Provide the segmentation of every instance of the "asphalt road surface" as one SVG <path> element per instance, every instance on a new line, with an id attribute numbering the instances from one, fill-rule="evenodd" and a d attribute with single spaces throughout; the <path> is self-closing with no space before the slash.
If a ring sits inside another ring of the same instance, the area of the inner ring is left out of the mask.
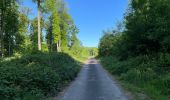
<path id="1" fill-rule="evenodd" d="M 76 79 L 65 91 L 57 100 L 129 100 L 127 96 L 125 94 L 120 88 L 117 83 L 111 77 L 101 66 L 95 59 L 91 59 L 86 62 L 86 63 L 83 67 L 80 73 Z"/>

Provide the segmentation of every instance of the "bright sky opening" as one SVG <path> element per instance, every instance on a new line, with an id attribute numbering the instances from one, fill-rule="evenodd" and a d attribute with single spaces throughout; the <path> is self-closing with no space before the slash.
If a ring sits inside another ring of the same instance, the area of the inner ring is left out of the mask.
<path id="1" fill-rule="evenodd" d="M 70 13 L 80 31 L 78 35 L 78 37 L 81 41 L 83 45 L 83 46 L 92 47 L 98 47 L 99 40 L 103 34 L 102 32 L 103 30 L 115 28 L 117 22 L 122 20 L 124 16 L 124 12 L 125 13 L 128 6 L 128 0 L 65 0 L 67 3 L 69 9 L 69 13 Z M 33 10 L 33 14 L 30 17 L 32 18 L 36 16 L 37 16 L 37 9 L 36 4 L 35 4 L 29 1 L 31 0 L 27 0 L 23 2 L 24 6 L 26 6 L 32 9 Z"/>

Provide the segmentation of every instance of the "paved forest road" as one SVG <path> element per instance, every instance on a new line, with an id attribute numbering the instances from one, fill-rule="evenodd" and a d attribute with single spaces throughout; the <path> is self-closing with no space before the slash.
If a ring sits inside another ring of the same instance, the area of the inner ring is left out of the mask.
<path id="1" fill-rule="evenodd" d="M 111 79 L 111 78 L 108 74 L 95 59 L 92 59 L 88 60 L 82 69 L 78 77 L 77 78 L 63 94 L 63 96 L 61 96 L 56 100 L 129 100 L 117 85 L 115 81 Z"/>

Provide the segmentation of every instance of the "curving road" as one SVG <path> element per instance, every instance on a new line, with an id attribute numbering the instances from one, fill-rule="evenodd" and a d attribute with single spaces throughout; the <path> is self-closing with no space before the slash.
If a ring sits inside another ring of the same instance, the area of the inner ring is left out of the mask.
<path id="1" fill-rule="evenodd" d="M 58 98 L 57 100 L 129 100 L 127 96 L 124 93 L 117 84 L 110 76 L 101 66 L 95 59 L 91 59 L 86 62 L 86 63 L 83 67 L 79 75 L 75 81 L 69 86 L 63 94 L 63 95 Z"/>

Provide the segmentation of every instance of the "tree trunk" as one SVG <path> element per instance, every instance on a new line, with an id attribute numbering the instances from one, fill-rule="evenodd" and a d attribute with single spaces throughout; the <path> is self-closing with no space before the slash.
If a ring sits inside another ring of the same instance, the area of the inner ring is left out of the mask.
<path id="1" fill-rule="evenodd" d="M 0 52 L 2 59 L 4 56 L 4 41 L 3 36 L 4 38 L 3 34 L 4 36 L 4 21 L 3 23 L 4 19 L 4 9 L 3 11 L 4 4 L 4 0 L 1 2 L 3 2 L 3 6 L 1 10 L 0 8 L 1 11 L 0 14 L 0 51 L 2 52 Z"/>
<path id="2" fill-rule="evenodd" d="M 37 0 L 38 6 L 38 18 L 37 16 L 38 20 L 38 50 L 41 50 L 41 30 L 40 23 L 41 19 L 40 14 L 40 0 Z"/>
<path id="3" fill-rule="evenodd" d="M 53 50 L 53 44 L 51 38 L 49 40 L 49 51 L 52 52 Z"/>
<path id="4" fill-rule="evenodd" d="M 61 40 L 59 40 L 59 52 L 61 52 Z"/>
<path id="5" fill-rule="evenodd" d="M 2 9 L 0 9 L 0 53 L 2 58 L 2 33 L 3 35 L 2 28 Z"/>
<path id="6" fill-rule="evenodd" d="M 60 49 L 61 44 L 60 46 L 61 42 L 60 39 L 57 43 L 57 52 L 61 52 L 61 47 Z"/>
<path id="7" fill-rule="evenodd" d="M 56 44 L 57 48 L 57 52 L 59 52 L 58 46 L 59 48 L 58 43 L 58 41 Z"/>
<path id="8" fill-rule="evenodd" d="M 10 38 L 9 38 L 8 51 L 8 56 L 11 56 L 11 42 Z"/>

